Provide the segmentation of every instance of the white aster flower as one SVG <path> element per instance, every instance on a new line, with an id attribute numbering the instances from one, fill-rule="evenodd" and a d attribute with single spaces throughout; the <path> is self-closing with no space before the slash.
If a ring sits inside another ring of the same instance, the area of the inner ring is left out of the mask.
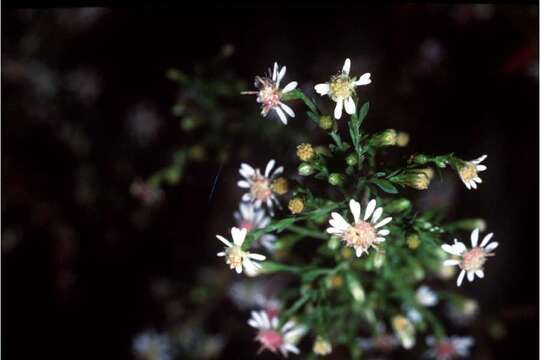
<path id="1" fill-rule="evenodd" d="M 245 239 L 247 233 L 246 229 L 241 229 L 234 227 L 231 230 L 231 235 L 233 239 L 233 243 L 232 243 L 221 235 L 216 235 L 217 238 L 224 243 L 227 247 L 225 250 L 217 254 L 217 256 L 226 258 L 226 263 L 239 274 L 241 273 L 243 268 L 248 273 L 256 273 L 261 266 L 257 261 L 262 261 L 266 259 L 264 255 L 252 253 L 242 250 L 241 247 Z"/>
<path id="2" fill-rule="evenodd" d="M 376 244 L 385 241 L 385 237 L 391 232 L 387 229 L 379 229 L 389 223 L 393 218 L 387 217 L 379 221 L 382 215 L 383 211 L 382 207 L 376 208 L 376 200 L 372 199 L 367 205 L 365 210 L 363 219 L 361 219 L 361 204 L 352 198 L 349 203 L 350 210 L 353 215 L 354 220 L 354 224 L 349 224 L 338 212 L 331 212 L 332 219 L 329 220 L 330 227 L 325 230 L 331 234 L 335 234 L 340 236 L 347 246 L 355 248 L 356 257 L 360 257 L 365 251 L 367 254 L 370 247 L 377 249 Z"/>
<path id="3" fill-rule="evenodd" d="M 266 116 L 270 110 L 274 110 L 285 125 L 287 124 L 287 115 L 293 118 L 295 117 L 294 111 L 287 105 L 281 101 L 283 94 L 284 94 L 293 90 L 297 87 L 297 82 L 295 81 L 289 83 L 282 89 L 279 88 L 281 81 L 285 75 L 286 71 L 286 66 L 283 66 L 280 70 L 276 61 L 274 64 L 273 71 L 269 70 L 267 76 L 261 77 L 256 75 L 255 82 L 255 86 L 259 91 L 245 91 L 241 94 L 257 94 L 257 102 L 262 104 L 262 109 L 261 114 L 266 117 Z"/>
<path id="4" fill-rule="evenodd" d="M 133 343 L 133 349 L 137 358 L 143 360 L 172 360 L 171 347 L 170 341 L 166 335 L 162 335 L 152 330 L 140 334 L 135 337 Z"/>
<path id="5" fill-rule="evenodd" d="M 474 229 L 471 234 L 471 249 L 467 249 L 465 245 L 454 238 L 454 245 L 443 244 L 441 249 L 452 255 L 459 257 L 459 259 L 449 259 L 444 261 L 442 265 L 449 266 L 458 265 L 461 270 L 457 280 L 457 286 L 460 286 L 466 273 L 469 281 L 473 281 L 475 275 L 480 278 L 484 277 L 483 267 L 487 257 L 495 255 L 492 251 L 496 249 L 499 243 L 495 242 L 488 244 L 494 234 L 490 233 L 485 236 L 478 247 L 479 229 Z"/>
<path id="6" fill-rule="evenodd" d="M 478 173 L 487 169 L 485 165 L 480 164 L 483 160 L 487 158 L 487 155 L 483 155 L 476 159 L 466 162 L 458 169 L 458 173 L 461 179 L 467 188 L 468 189 L 477 189 L 477 184 L 482 183 L 482 179 L 478 175 Z"/>
<path id="7" fill-rule="evenodd" d="M 423 285 L 417 289 L 416 294 L 416 299 L 418 303 L 424 306 L 428 307 L 435 306 L 438 302 L 438 295 L 427 286 Z"/>
<path id="8" fill-rule="evenodd" d="M 341 118 L 343 107 L 345 107 L 345 110 L 350 116 L 356 112 L 356 105 L 353 97 L 355 94 L 355 86 L 367 85 L 371 83 L 370 73 L 365 73 L 357 79 L 349 76 L 351 62 L 349 58 L 347 58 L 344 63 L 341 73 L 332 76 L 329 82 L 315 85 L 315 91 L 321 95 L 328 95 L 332 100 L 336 102 L 336 106 L 334 110 L 334 116 L 337 120 Z"/>
<path id="9" fill-rule="evenodd" d="M 271 218 L 267 216 L 264 209 L 255 207 L 253 203 L 240 203 L 239 210 L 234 213 L 235 219 L 239 228 L 245 228 L 248 233 L 253 230 L 263 228 L 270 224 Z M 255 241 L 254 246 L 258 245 L 262 245 L 267 251 L 272 252 L 275 250 L 275 244 L 277 237 L 271 234 L 265 234 Z"/>
<path id="10" fill-rule="evenodd" d="M 291 352 L 299 355 L 300 351 L 296 345 L 302 336 L 304 336 L 307 331 L 307 327 L 303 325 L 298 325 L 292 320 L 287 321 L 281 328 L 278 327 L 279 321 L 277 317 L 269 317 L 266 311 L 252 311 L 248 324 L 259 330 L 256 338 L 261 344 L 259 351 L 268 350 L 275 353 L 279 350 L 284 357 L 287 357 L 288 353 Z"/>
<path id="11" fill-rule="evenodd" d="M 259 169 L 255 169 L 248 164 L 242 163 L 239 172 L 245 180 L 240 180 L 237 184 L 240 188 L 249 189 L 249 192 L 245 193 L 242 198 L 242 201 L 248 201 L 253 202 L 256 207 L 260 207 L 264 203 L 267 207 L 271 215 L 273 215 L 273 203 L 279 204 L 277 197 L 272 185 L 272 182 L 277 175 L 283 173 L 283 165 L 273 170 L 276 161 L 272 159 L 268 162 L 263 176 Z"/>
<path id="12" fill-rule="evenodd" d="M 470 354 L 470 349 L 474 344 L 474 339 L 471 337 L 462 337 L 454 336 L 437 341 L 433 336 L 428 336 L 425 341 L 430 348 L 425 354 L 428 357 L 438 360 L 450 360 L 459 357 L 468 357 Z"/>

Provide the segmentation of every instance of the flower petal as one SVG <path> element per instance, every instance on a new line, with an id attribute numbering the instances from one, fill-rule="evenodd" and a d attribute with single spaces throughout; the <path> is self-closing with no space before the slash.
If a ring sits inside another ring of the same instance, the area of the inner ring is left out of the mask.
<path id="1" fill-rule="evenodd" d="M 232 237 L 235 245 L 240 246 L 242 245 L 245 239 L 245 237 L 247 233 L 247 229 L 244 228 L 240 229 L 236 227 L 232 227 L 231 232 Z"/>
<path id="2" fill-rule="evenodd" d="M 471 161 L 474 164 L 478 164 L 485 160 L 487 158 L 487 154 L 485 154 L 483 155 L 478 158 Z"/>
<path id="3" fill-rule="evenodd" d="M 364 221 L 367 221 L 373 213 L 373 212 L 376 207 L 376 201 L 377 200 L 373 199 L 369 201 L 366 208 L 364 216 Z"/>
<path id="4" fill-rule="evenodd" d="M 361 207 L 360 203 L 353 199 L 351 199 L 349 203 L 349 205 L 351 212 L 352 212 L 355 224 L 359 222 L 360 217 Z"/>
<path id="5" fill-rule="evenodd" d="M 459 265 L 460 261 L 455 259 L 447 259 L 449 260 L 445 260 L 443 263 L 444 266 L 454 266 Z"/>
<path id="6" fill-rule="evenodd" d="M 255 253 L 248 253 L 247 257 L 248 256 L 251 259 L 259 261 L 263 261 L 266 260 L 266 257 L 263 255 Z"/>
<path id="7" fill-rule="evenodd" d="M 371 223 L 376 223 L 379 219 L 383 212 L 383 209 L 384 208 L 380 207 L 375 210 L 371 219 Z"/>
<path id="8" fill-rule="evenodd" d="M 230 247 L 234 246 L 233 245 L 231 242 L 222 236 L 220 235 L 216 235 L 217 238 L 227 246 Z"/>
<path id="9" fill-rule="evenodd" d="M 273 70 L 272 79 L 275 83 L 276 79 L 277 81 L 278 66 L 277 62 L 275 62 L 274 65 Z"/>
<path id="10" fill-rule="evenodd" d="M 320 83 L 322 84 L 316 84 L 314 88 L 317 93 L 321 95 L 325 95 L 328 94 L 329 90 L 330 89 L 329 84 L 325 83 Z"/>
<path id="11" fill-rule="evenodd" d="M 483 278 L 484 277 L 484 273 L 483 270 L 477 270 L 475 273 L 476 276 L 480 278 Z"/>
<path id="12" fill-rule="evenodd" d="M 277 114 L 281 121 L 284 125 L 287 125 L 287 118 L 283 111 L 278 107 L 273 107 L 274 110 Z"/>
<path id="13" fill-rule="evenodd" d="M 356 111 L 356 106 L 354 100 L 349 96 L 350 97 L 346 98 L 344 103 L 345 107 L 345 111 L 350 115 L 354 114 Z"/>
<path id="14" fill-rule="evenodd" d="M 340 119 L 342 115 L 343 105 L 343 99 L 341 98 L 339 98 L 336 104 L 334 111 L 334 116 L 336 119 Z"/>
<path id="15" fill-rule="evenodd" d="M 342 229 L 347 229 L 350 225 L 340 214 L 336 212 L 332 212 L 331 215 L 334 221 L 333 221 L 336 226 L 333 226 Z"/>
<path id="16" fill-rule="evenodd" d="M 498 242 L 494 242 L 490 243 L 487 247 L 486 245 L 485 249 L 488 253 L 489 252 L 490 252 L 494 250 L 498 247 Z"/>
<path id="17" fill-rule="evenodd" d="M 289 116 L 293 118 L 295 117 L 295 113 L 294 112 L 289 106 L 284 103 L 280 102 L 280 106 Z"/>
<path id="18" fill-rule="evenodd" d="M 490 233 L 486 235 L 483 239 L 480 245 L 480 247 L 484 247 L 488 244 L 492 237 L 493 237 L 494 233 Z"/>
<path id="19" fill-rule="evenodd" d="M 478 242 L 479 229 L 477 228 L 478 229 L 474 229 L 471 234 L 471 243 L 472 247 L 476 247 Z"/>
<path id="20" fill-rule="evenodd" d="M 248 182 L 244 180 L 241 180 L 237 182 L 237 186 L 241 188 L 250 188 L 250 186 L 249 182 Z"/>
<path id="21" fill-rule="evenodd" d="M 296 88 L 298 84 L 296 81 L 293 81 L 289 83 L 282 89 L 282 93 L 286 93 L 291 91 L 295 89 L 297 89 Z"/>
<path id="22" fill-rule="evenodd" d="M 375 225 L 374 227 L 377 228 L 381 227 L 389 223 L 392 219 L 392 217 L 387 217 L 385 218 Z"/>
<path id="23" fill-rule="evenodd" d="M 382 229 L 378 231 L 377 234 L 378 235 L 382 236 L 386 236 L 391 232 L 387 229 Z"/>
<path id="24" fill-rule="evenodd" d="M 370 78 L 371 74 L 369 73 L 364 73 L 356 82 L 355 80 L 355 85 L 358 86 L 367 85 L 371 83 L 371 79 Z"/>
<path id="25" fill-rule="evenodd" d="M 277 81 L 276 82 L 278 86 L 279 84 L 285 75 L 286 73 L 286 66 L 283 66 L 279 72 L 277 77 Z"/>
<path id="26" fill-rule="evenodd" d="M 467 274 L 467 278 L 469 282 L 472 282 L 474 279 L 474 272 L 472 271 L 468 271 Z"/>
<path id="27" fill-rule="evenodd" d="M 350 73 L 351 64 L 351 60 L 348 58 L 347 58 L 344 63 L 342 70 L 342 74 L 343 73 L 347 75 Z"/>
<path id="28" fill-rule="evenodd" d="M 461 285 L 466 272 L 465 270 L 462 270 L 459 275 L 457 279 L 457 286 L 459 287 Z"/>

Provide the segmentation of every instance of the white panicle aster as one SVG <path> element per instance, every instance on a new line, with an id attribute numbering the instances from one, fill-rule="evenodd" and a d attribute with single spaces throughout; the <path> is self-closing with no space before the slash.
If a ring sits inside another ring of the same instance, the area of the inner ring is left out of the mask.
<path id="1" fill-rule="evenodd" d="M 277 317 L 270 317 L 266 311 L 252 311 L 248 324 L 259 330 L 256 338 L 261 344 L 259 351 L 268 350 L 276 354 L 278 349 L 285 358 L 289 352 L 296 354 L 300 354 L 300 351 L 296 345 L 302 336 L 304 336 L 308 328 L 302 325 L 298 325 L 292 320 L 287 321 L 281 328 L 278 327 L 279 321 Z"/>
<path id="2" fill-rule="evenodd" d="M 263 228 L 270 224 L 271 218 L 267 216 L 264 209 L 255 207 L 253 203 L 240 203 L 239 210 L 234 213 L 235 219 L 239 228 L 245 228 L 248 233 L 253 230 Z M 275 250 L 275 244 L 277 237 L 271 234 L 263 234 L 253 245 L 262 245 L 267 251 L 272 252 Z"/>
<path id="3" fill-rule="evenodd" d="M 361 219 L 361 204 L 352 198 L 349 203 L 349 206 L 354 219 L 354 223 L 350 224 L 337 212 L 331 212 L 332 219 L 329 220 L 330 227 L 325 230 L 331 234 L 339 235 L 346 244 L 346 245 L 355 249 L 356 255 L 359 258 L 365 251 L 367 254 L 370 247 L 377 249 L 376 244 L 385 241 L 385 237 L 391 232 L 387 229 L 379 229 L 389 223 L 393 218 L 387 217 L 379 221 L 382 215 L 383 211 L 382 207 L 376 208 L 376 200 L 373 199 L 368 203 L 364 213 L 363 219 Z"/>
<path id="4" fill-rule="evenodd" d="M 255 86 L 259 91 L 245 91 L 241 94 L 253 94 L 257 95 L 257 102 L 262 104 L 262 109 L 261 114 L 266 117 L 270 110 L 274 110 L 285 125 L 287 124 L 287 115 L 293 118 L 295 117 L 294 111 L 288 106 L 281 101 L 283 94 L 284 94 L 293 90 L 297 87 L 297 82 L 295 81 L 289 83 L 282 89 L 279 88 L 281 81 L 285 75 L 286 71 L 286 66 L 283 66 L 280 70 L 276 61 L 274 64 L 273 71 L 269 70 L 268 75 L 263 77 L 256 76 L 255 81 Z"/>
<path id="5" fill-rule="evenodd" d="M 479 233 L 479 229 L 474 229 L 471 234 L 471 249 L 467 249 L 465 245 L 454 238 L 454 245 L 443 244 L 442 249 L 448 253 L 460 258 L 456 259 L 449 259 L 444 261 L 443 265 L 448 266 L 458 265 L 461 270 L 457 280 L 457 286 L 460 286 L 466 273 L 469 281 L 473 281 L 475 275 L 480 278 L 484 278 L 483 266 L 489 256 L 495 255 L 492 251 L 496 249 L 498 245 L 497 241 L 489 243 L 494 234 L 490 233 L 485 236 L 478 247 Z"/>
<path id="6" fill-rule="evenodd" d="M 170 341 L 166 335 L 162 335 L 152 330 L 140 334 L 135 337 L 133 343 L 133 350 L 137 359 L 146 360 L 172 360 L 171 347 Z"/>
<path id="7" fill-rule="evenodd" d="M 272 159 L 268 163 L 265 169 L 264 176 L 259 169 L 255 169 L 248 164 L 242 163 L 239 172 L 245 180 L 240 180 L 237 184 L 240 188 L 249 189 L 249 192 L 245 193 L 242 198 L 242 201 L 249 201 L 254 203 L 256 207 L 261 207 L 262 203 L 265 203 L 271 216 L 273 213 L 273 203 L 280 204 L 272 187 L 272 182 L 277 175 L 283 173 L 283 165 L 273 170 L 276 161 Z"/>
<path id="8" fill-rule="evenodd" d="M 321 95 L 328 95 L 332 100 L 336 102 L 336 106 L 334 112 L 334 116 L 337 120 L 341 118 L 343 107 L 345 107 L 345 110 L 350 116 L 356 112 L 356 106 L 353 97 L 355 94 L 355 86 L 367 85 L 371 83 L 370 73 L 365 73 L 357 79 L 349 76 L 351 62 L 349 58 L 347 58 L 343 66 L 341 73 L 336 75 L 332 76 L 329 82 L 315 85 L 315 91 Z"/>
<path id="9" fill-rule="evenodd" d="M 266 259 L 266 257 L 262 255 L 248 252 L 241 249 L 241 247 L 245 239 L 247 233 L 246 229 L 241 229 L 234 227 L 231 230 L 231 234 L 234 242 L 232 243 L 221 235 L 216 235 L 217 238 L 224 243 L 227 247 L 225 250 L 217 254 L 217 256 L 226 258 L 226 263 L 239 274 L 241 273 L 243 268 L 247 273 L 256 274 L 261 265 L 256 261 L 262 261 Z"/>
<path id="10" fill-rule="evenodd" d="M 482 179 L 478 175 L 478 173 L 487 169 L 485 165 L 479 164 L 487 158 L 487 155 L 484 155 L 476 159 L 466 162 L 459 168 L 458 173 L 461 179 L 467 188 L 468 189 L 477 189 L 477 184 L 482 183 Z"/>
<path id="11" fill-rule="evenodd" d="M 426 344 L 431 348 L 425 353 L 426 357 L 438 360 L 450 360 L 458 358 L 464 358 L 470 356 L 470 349 L 474 344 L 474 339 L 471 337 L 462 337 L 454 336 L 437 341 L 433 336 L 428 336 L 426 339 Z"/>

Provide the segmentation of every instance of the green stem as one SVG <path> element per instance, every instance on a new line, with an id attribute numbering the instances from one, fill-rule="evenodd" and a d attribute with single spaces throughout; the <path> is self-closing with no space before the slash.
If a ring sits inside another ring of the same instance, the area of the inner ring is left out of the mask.
<path id="1" fill-rule="evenodd" d="M 304 236 L 309 237 L 315 238 L 323 240 L 327 240 L 328 238 L 325 234 L 318 231 L 311 230 L 300 226 L 294 225 L 290 225 L 287 229 L 291 231 Z"/>

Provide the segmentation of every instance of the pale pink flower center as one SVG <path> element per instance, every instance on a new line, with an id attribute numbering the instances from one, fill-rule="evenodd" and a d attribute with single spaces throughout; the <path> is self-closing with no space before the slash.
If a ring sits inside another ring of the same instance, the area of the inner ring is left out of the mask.
<path id="1" fill-rule="evenodd" d="M 284 341 L 283 337 L 278 331 L 271 329 L 267 330 L 261 330 L 258 335 L 256 339 L 261 343 L 262 347 L 271 351 L 275 352 L 283 345 Z"/>
<path id="2" fill-rule="evenodd" d="M 269 113 L 267 112 L 274 107 L 278 106 L 280 104 L 281 96 L 282 95 L 280 89 L 272 82 L 268 80 L 262 82 L 262 87 L 259 93 L 259 100 L 263 106 L 263 114 Z"/>
<path id="3" fill-rule="evenodd" d="M 254 199 L 262 201 L 266 201 L 270 197 L 272 193 L 269 180 L 263 177 L 261 178 L 256 178 L 252 179 L 251 190 L 250 188 L 251 195 Z"/>
<path id="4" fill-rule="evenodd" d="M 357 248 L 368 249 L 372 245 L 376 238 L 376 233 L 375 229 L 372 224 L 364 221 L 360 221 L 360 222 L 348 228 L 343 235 L 343 239 L 347 244 L 349 246 Z"/>
<path id="5" fill-rule="evenodd" d="M 461 268 L 467 271 L 472 271 L 481 270 L 486 260 L 487 252 L 486 254 L 485 250 L 479 247 L 475 247 L 468 251 L 463 254 L 462 257 Z"/>

